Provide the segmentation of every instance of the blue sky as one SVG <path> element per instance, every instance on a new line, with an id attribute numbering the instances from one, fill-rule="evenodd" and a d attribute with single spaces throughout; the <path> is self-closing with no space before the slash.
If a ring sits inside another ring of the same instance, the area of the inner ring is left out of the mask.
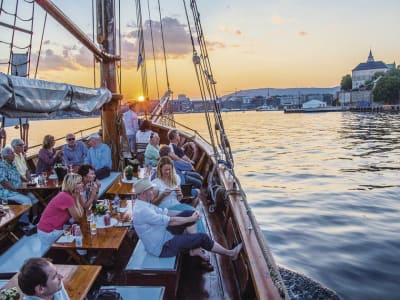
<path id="1" fill-rule="evenodd" d="M 366 61 L 370 47 L 376 59 L 389 63 L 400 61 L 400 27 L 397 20 L 400 9 L 400 1 L 391 0 L 379 1 L 343 0 L 283 0 L 279 1 L 255 0 L 250 1 L 236 0 L 199 0 L 198 5 L 203 27 L 209 47 L 209 53 L 219 93 L 224 94 L 236 90 L 267 87 L 331 87 L 339 84 L 342 76 L 349 73 L 358 63 Z M 71 35 L 67 33 L 49 17 L 45 33 L 45 42 L 39 70 L 40 78 L 65 81 L 85 85 L 93 82 L 91 69 L 92 57 Z M 162 18 L 165 18 L 165 35 L 168 58 L 167 63 L 171 78 L 171 84 L 175 94 L 184 93 L 192 97 L 198 96 L 193 79 L 191 61 L 191 47 L 188 43 L 187 24 L 181 0 L 161 1 Z M 123 68 L 123 76 L 134 82 L 125 87 L 128 97 L 135 97 L 141 93 L 138 73 L 135 67 L 138 52 L 136 36 L 136 12 L 134 0 L 121 0 L 121 27 L 123 56 L 128 59 Z M 58 6 L 90 36 L 92 30 L 91 1 L 77 0 L 54 0 L 53 2 Z M 153 31 L 159 23 L 157 1 L 149 0 Z M 44 14 L 41 7 L 36 7 L 36 24 L 40 24 Z M 147 1 L 142 0 L 143 20 L 148 20 Z M 0 27 L 0 36 L 7 36 L 5 29 Z M 149 73 L 153 68 L 153 61 L 148 60 Z M 159 70 L 163 68 L 163 60 L 157 60 Z M 148 48 L 147 57 L 151 56 L 151 48 Z M 39 39 L 34 39 L 34 45 L 38 44 Z M 5 2 L 15 2 L 15 0 L 5 0 Z M 4 13 L 0 18 L 4 23 Z M 0 53 L 6 52 L 2 47 Z"/>

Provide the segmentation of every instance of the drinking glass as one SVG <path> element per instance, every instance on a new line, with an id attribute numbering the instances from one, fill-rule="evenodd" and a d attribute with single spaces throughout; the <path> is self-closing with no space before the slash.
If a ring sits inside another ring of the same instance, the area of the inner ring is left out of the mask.
<path id="1" fill-rule="evenodd" d="M 96 223 L 94 219 L 93 218 L 90 222 L 90 231 L 91 235 L 96 235 L 97 231 L 97 228 Z"/>
<path id="2" fill-rule="evenodd" d="M 69 236 L 71 232 L 70 229 L 71 231 L 71 226 L 66 224 L 64 225 L 63 226 L 63 232 L 64 236 Z"/>
<path id="3" fill-rule="evenodd" d="M 44 181 L 45 186 L 47 183 L 47 172 L 42 172 L 42 176 Z"/>
<path id="4" fill-rule="evenodd" d="M 93 219 L 93 215 L 91 211 L 88 211 L 86 214 L 88 224 L 89 223 L 91 223 Z"/>
<path id="5" fill-rule="evenodd" d="M 2 199 L 2 204 L 3 210 L 8 210 L 9 208 L 8 203 L 8 199 L 6 198 L 4 199 Z"/>

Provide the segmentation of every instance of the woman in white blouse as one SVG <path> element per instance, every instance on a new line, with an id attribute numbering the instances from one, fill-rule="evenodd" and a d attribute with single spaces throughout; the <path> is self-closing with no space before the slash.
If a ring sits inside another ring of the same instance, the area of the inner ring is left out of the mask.
<path id="1" fill-rule="evenodd" d="M 180 186 L 180 179 L 175 170 L 172 160 L 169 157 L 165 156 L 160 158 L 157 168 L 157 176 L 152 182 L 155 187 L 155 197 L 152 203 L 163 208 L 176 209 L 177 204 L 178 206 L 184 205 L 179 202 L 183 196 Z M 193 211 L 193 208 L 188 205 L 185 205 L 187 210 L 189 206 Z"/>

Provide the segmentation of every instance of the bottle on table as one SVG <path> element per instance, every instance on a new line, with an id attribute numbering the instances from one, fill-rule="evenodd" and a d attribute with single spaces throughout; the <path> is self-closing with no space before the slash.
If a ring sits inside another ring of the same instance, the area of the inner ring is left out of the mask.
<path id="1" fill-rule="evenodd" d="M 113 208 L 114 213 L 115 213 L 119 212 L 120 202 L 120 198 L 118 194 L 116 194 L 113 200 L 112 206 Z"/>
<path id="2" fill-rule="evenodd" d="M 83 242 L 83 238 L 81 229 L 79 225 L 78 224 L 75 228 L 75 242 L 77 247 L 82 247 Z"/>

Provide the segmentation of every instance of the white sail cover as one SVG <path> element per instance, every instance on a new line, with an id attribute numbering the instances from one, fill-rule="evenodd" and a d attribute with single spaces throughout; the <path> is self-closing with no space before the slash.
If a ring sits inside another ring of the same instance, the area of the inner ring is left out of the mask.
<path id="1" fill-rule="evenodd" d="M 88 114 L 101 108 L 103 105 L 111 100 L 112 94 L 108 89 L 104 88 L 95 89 L 61 83 L 55 83 L 42 80 L 38 80 L 4 74 L 0 72 L 0 114 L 10 117 L 16 118 L 25 117 L 44 117 L 54 112 L 62 111 L 65 112 L 75 112 L 81 114 Z"/>

